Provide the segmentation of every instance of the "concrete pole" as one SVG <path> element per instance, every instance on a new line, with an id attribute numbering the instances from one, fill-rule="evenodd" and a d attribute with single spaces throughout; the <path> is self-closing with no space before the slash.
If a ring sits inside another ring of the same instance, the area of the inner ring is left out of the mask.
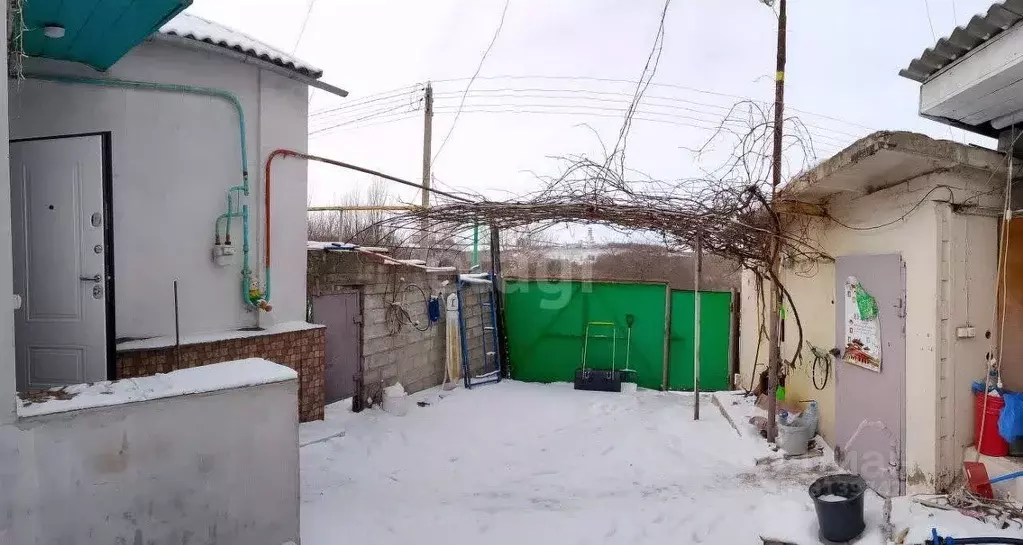
<path id="1" fill-rule="evenodd" d="M 432 162 L 432 136 L 433 114 L 433 91 L 431 82 L 427 82 L 424 98 L 424 134 L 423 141 L 422 174 L 421 205 L 424 209 L 429 207 L 432 174 L 431 170 Z M 421 223 L 421 235 L 419 238 L 423 258 L 429 266 L 429 248 L 432 243 L 432 237 L 428 235 L 429 221 L 424 218 Z"/>
<path id="2" fill-rule="evenodd" d="M 423 153 L 422 164 L 422 189 L 421 206 L 425 208 L 429 207 L 429 202 L 431 178 L 432 148 L 433 101 L 433 94 L 432 83 L 428 82 L 426 86 L 424 100 L 425 104 L 424 125 Z"/>

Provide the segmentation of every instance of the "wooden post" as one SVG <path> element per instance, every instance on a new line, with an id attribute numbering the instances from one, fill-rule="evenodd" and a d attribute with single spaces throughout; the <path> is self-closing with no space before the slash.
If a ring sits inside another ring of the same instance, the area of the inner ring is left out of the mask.
<path id="1" fill-rule="evenodd" d="M 769 261 L 771 288 L 769 312 L 770 336 L 769 343 L 768 398 L 768 410 L 766 431 L 768 441 L 775 442 L 777 434 L 777 391 L 779 383 L 780 359 L 780 311 L 779 302 L 780 296 L 778 283 L 779 271 L 778 263 L 780 228 L 776 220 L 777 216 L 775 211 L 777 190 L 781 182 L 784 92 L 784 75 L 786 60 L 786 29 L 787 23 L 786 0 L 780 0 L 778 18 L 775 101 L 774 108 L 772 184 L 771 200 L 770 204 L 772 217 L 773 233 Z"/>
<path id="2" fill-rule="evenodd" d="M 703 232 L 701 226 L 697 232 L 695 248 L 695 269 L 694 292 L 694 338 L 693 342 L 694 352 L 694 420 L 699 420 L 700 416 L 700 347 L 701 325 L 701 296 L 700 291 L 701 287 L 702 265 L 702 240 Z"/>

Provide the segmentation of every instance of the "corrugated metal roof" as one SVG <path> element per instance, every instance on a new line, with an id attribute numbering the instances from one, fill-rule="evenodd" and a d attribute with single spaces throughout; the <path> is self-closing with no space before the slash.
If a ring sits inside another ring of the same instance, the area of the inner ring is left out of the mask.
<path id="1" fill-rule="evenodd" d="M 28 56 L 80 62 L 99 70 L 107 70 L 129 51 L 147 38 L 155 29 L 190 5 L 192 0 L 130 0 L 113 2 L 46 0 L 19 1 L 23 9 L 21 17 L 13 17 L 10 24 L 22 32 L 21 50 Z M 63 29 L 59 36 L 47 36 L 45 30 L 49 25 Z"/>
<path id="2" fill-rule="evenodd" d="M 1023 0 L 1004 0 L 993 4 L 984 15 L 975 15 L 967 25 L 957 27 L 950 36 L 938 40 L 934 47 L 925 49 L 921 56 L 911 61 L 908 67 L 900 71 L 899 75 L 922 83 L 947 66 L 1019 22 L 1023 19 Z"/>
<path id="3" fill-rule="evenodd" d="M 247 35 L 220 24 L 189 13 L 185 12 L 178 15 L 160 28 L 159 33 L 203 42 L 235 51 L 294 71 L 305 76 L 316 79 L 322 76 L 322 70 L 291 56 Z"/>

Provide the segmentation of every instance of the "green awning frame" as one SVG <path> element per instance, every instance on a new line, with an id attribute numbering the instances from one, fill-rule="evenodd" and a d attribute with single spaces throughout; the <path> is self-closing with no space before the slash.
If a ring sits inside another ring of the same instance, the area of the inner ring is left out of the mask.
<path id="1" fill-rule="evenodd" d="M 23 51 L 27 56 L 79 62 L 104 72 L 133 48 L 190 5 L 193 0 L 21 0 L 23 9 L 22 20 L 24 24 L 22 37 Z M 49 24 L 64 27 L 64 37 L 52 38 L 45 36 L 43 28 Z"/>

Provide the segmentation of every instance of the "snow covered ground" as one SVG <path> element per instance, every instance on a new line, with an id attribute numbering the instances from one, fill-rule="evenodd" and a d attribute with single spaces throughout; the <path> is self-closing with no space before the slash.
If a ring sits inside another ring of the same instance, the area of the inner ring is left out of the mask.
<path id="1" fill-rule="evenodd" d="M 806 487 L 817 477 L 835 470 L 824 460 L 782 461 L 758 467 L 755 460 L 773 455 L 761 440 L 738 434 L 707 397 L 703 398 L 700 422 L 692 420 L 693 396 L 641 390 L 633 395 L 574 391 L 569 384 L 538 385 L 508 381 L 471 390 L 425 391 L 412 397 L 429 405 L 412 405 L 406 417 L 394 417 L 375 409 L 353 415 L 345 404 L 329 407 L 326 421 L 303 424 L 301 431 L 303 545 L 381 544 L 456 545 L 547 543 L 568 544 L 653 543 L 759 544 L 761 535 L 801 544 L 817 543 L 817 522 Z M 895 504 L 893 521 L 897 531 L 911 525 L 908 543 L 920 543 L 933 526 L 957 536 L 999 534 L 990 527 L 957 514 L 934 511 L 902 499 Z M 881 499 L 871 494 L 867 499 L 867 530 L 858 544 L 880 544 Z"/>

